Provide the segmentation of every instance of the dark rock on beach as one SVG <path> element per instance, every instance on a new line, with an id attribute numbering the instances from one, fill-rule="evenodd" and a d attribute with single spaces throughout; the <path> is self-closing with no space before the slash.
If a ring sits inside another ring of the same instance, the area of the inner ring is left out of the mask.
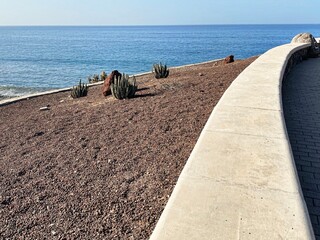
<path id="1" fill-rule="evenodd" d="M 234 56 L 232 55 L 227 56 L 224 60 L 224 63 L 227 64 L 234 62 Z"/>

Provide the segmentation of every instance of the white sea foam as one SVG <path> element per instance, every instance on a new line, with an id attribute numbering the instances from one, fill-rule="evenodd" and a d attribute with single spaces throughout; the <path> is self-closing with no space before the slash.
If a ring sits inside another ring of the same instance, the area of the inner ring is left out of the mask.
<path id="1" fill-rule="evenodd" d="M 5 86 L 0 86 L 0 99 L 10 98 L 15 97 L 37 93 L 43 91 L 47 90 L 45 89 L 23 87 Z"/>

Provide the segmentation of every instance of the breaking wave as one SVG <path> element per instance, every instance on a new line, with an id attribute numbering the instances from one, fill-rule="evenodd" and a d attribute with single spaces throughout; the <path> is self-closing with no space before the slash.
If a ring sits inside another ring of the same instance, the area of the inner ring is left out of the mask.
<path id="1" fill-rule="evenodd" d="M 8 86 L 0 86 L 0 100 L 3 99 L 17 97 L 26 95 L 33 94 L 49 90 L 48 88 L 36 88 L 26 87 Z"/>

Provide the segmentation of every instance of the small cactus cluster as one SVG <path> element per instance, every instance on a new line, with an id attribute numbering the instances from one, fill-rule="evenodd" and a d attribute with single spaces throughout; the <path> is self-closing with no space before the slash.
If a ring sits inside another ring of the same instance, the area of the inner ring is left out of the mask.
<path id="1" fill-rule="evenodd" d="M 161 62 L 158 64 L 154 64 L 152 70 L 152 71 L 154 74 L 156 79 L 165 78 L 167 78 L 169 74 L 169 70 L 166 65 L 162 65 Z"/>
<path id="2" fill-rule="evenodd" d="M 81 83 L 81 80 L 80 80 L 78 85 L 73 87 L 71 91 L 71 97 L 73 98 L 77 98 L 87 96 L 88 91 L 88 87 L 87 84 L 85 84 Z"/>
<path id="3" fill-rule="evenodd" d="M 89 83 L 93 83 L 101 81 L 104 81 L 107 76 L 105 72 L 103 70 L 100 75 L 96 74 L 95 73 L 92 77 L 90 76 L 88 77 L 88 81 Z"/>
<path id="4" fill-rule="evenodd" d="M 105 71 L 103 71 L 100 73 L 100 77 L 101 81 L 104 81 L 107 77 L 107 73 L 106 75 Z"/>
<path id="5" fill-rule="evenodd" d="M 136 90 L 137 90 L 136 81 L 135 77 L 129 78 L 130 77 L 126 74 L 124 73 L 120 76 L 115 76 L 111 84 L 111 90 L 113 97 L 115 97 L 117 99 L 126 99 L 134 97 Z"/>

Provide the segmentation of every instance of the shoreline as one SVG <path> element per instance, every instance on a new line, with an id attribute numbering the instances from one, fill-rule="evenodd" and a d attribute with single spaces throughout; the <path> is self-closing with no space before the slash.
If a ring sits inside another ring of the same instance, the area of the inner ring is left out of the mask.
<path id="1" fill-rule="evenodd" d="M 72 88 L 72 86 L 70 87 L 55 89 L 47 91 L 24 95 L 16 97 L 5 98 L 5 96 L 2 100 L 0 97 L 0 107 L 3 106 L 21 101 L 26 100 L 37 97 L 64 92 L 70 91 Z M 208 61 L 190 64 L 183 65 L 174 67 L 170 67 L 169 70 L 177 69 L 187 67 L 197 66 L 205 64 L 213 63 L 222 61 L 225 59 L 213 59 L 215 60 L 210 60 Z M 98 81 L 100 82 L 90 83 L 86 84 L 89 88 L 95 86 L 104 84 L 103 83 L 103 81 Z M 131 76 L 139 77 L 153 73 L 150 71 L 147 72 L 144 72 L 136 74 L 130 75 Z"/>

